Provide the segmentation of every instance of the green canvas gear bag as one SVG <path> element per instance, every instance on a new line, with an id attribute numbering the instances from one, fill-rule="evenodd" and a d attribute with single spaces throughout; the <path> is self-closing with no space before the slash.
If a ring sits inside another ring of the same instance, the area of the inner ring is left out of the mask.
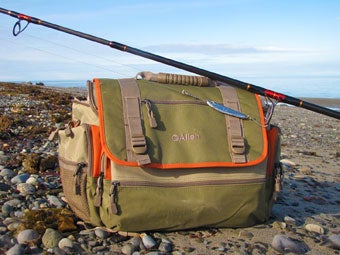
<path id="1" fill-rule="evenodd" d="M 226 84 L 212 81 L 204 77 L 143 72 L 130 79 L 96 79 L 88 83 L 88 99 L 83 101 L 74 100 L 72 108 L 72 120 L 65 129 L 59 131 L 59 163 L 64 193 L 69 205 L 76 215 L 85 222 L 122 231 L 180 230 L 201 227 L 245 227 L 266 221 L 270 215 L 272 206 L 282 181 L 282 173 L 279 161 L 280 151 L 280 133 L 278 128 L 265 122 L 264 114 L 260 98 L 250 92 L 231 87 Z"/>

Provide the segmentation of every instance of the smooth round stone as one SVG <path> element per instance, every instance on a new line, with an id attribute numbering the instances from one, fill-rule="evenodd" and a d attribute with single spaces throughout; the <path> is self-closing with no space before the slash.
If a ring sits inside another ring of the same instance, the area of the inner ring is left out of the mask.
<path id="1" fill-rule="evenodd" d="M 146 249 L 149 249 L 155 246 L 156 244 L 155 240 L 150 236 L 144 233 L 140 235 L 141 238 L 144 245 Z"/>
<path id="2" fill-rule="evenodd" d="M 33 175 L 33 176 L 31 175 L 26 181 L 26 183 L 31 184 L 33 186 L 35 186 L 39 184 L 38 177 L 38 176 Z"/>
<path id="3" fill-rule="evenodd" d="M 56 196 L 52 195 L 48 195 L 47 198 L 49 203 L 57 208 L 61 208 L 65 205 L 63 201 L 62 201 Z"/>
<path id="4" fill-rule="evenodd" d="M 108 232 L 103 230 L 104 229 L 99 229 L 101 228 L 95 230 L 95 234 L 98 238 L 102 239 L 106 239 L 108 235 Z"/>
<path id="5" fill-rule="evenodd" d="M 67 238 L 63 238 L 59 241 L 58 246 L 59 248 L 63 250 L 68 248 L 72 249 L 74 246 L 74 242 L 71 240 Z"/>
<path id="6" fill-rule="evenodd" d="M 339 234 L 337 235 L 332 235 L 327 238 L 327 239 L 321 244 L 324 245 L 333 249 L 340 250 L 340 236 Z"/>
<path id="7" fill-rule="evenodd" d="M 297 254 L 303 254 L 307 252 L 308 251 L 308 247 L 303 243 L 292 239 L 287 236 L 283 235 L 275 235 L 271 244 L 274 249 L 282 253 L 287 253 L 291 252 Z"/>
<path id="8" fill-rule="evenodd" d="M 0 183 L 0 191 L 5 192 L 9 191 L 11 188 L 11 186 L 5 183 Z"/>
<path id="9" fill-rule="evenodd" d="M 7 217 L 8 216 L 12 213 L 14 209 L 13 206 L 9 205 L 11 204 L 6 204 L 6 202 L 2 207 L 1 209 L 2 211 L 3 216 Z"/>
<path id="10" fill-rule="evenodd" d="M 57 247 L 61 239 L 63 238 L 60 232 L 51 228 L 47 228 L 42 238 L 42 242 L 46 248 L 50 248 Z"/>
<path id="11" fill-rule="evenodd" d="M 13 178 L 16 174 L 13 170 L 5 168 L 3 168 L 0 172 L 0 176 L 9 178 Z"/>
<path id="12" fill-rule="evenodd" d="M 25 183 L 30 176 L 29 174 L 25 173 L 21 174 L 20 174 L 16 176 L 15 176 L 11 179 L 11 183 L 15 184 L 24 183 Z"/>
<path id="13" fill-rule="evenodd" d="M 38 232 L 32 229 L 27 229 L 20 232 L 19 233 L 17 237 L 17 240 L 19 244 L 25 244 L 32 243 L 36 242 L 39 236 Z"/>
<path id="14" fill-rule="evenodd" d="M 320 234 L 324 234 L 324 230 L 323 227 L 320 226 L 316 224 L 307 224 L 306 223 L 305 228 L 307 231 L 316 233 Z"/>
<path id="15" fill-rule="evenodd" d="M 25 250 L 23 246 L 21 244 L 17 244 L 15 245 L 6 252 L 6 255 L 23 255 L 25 254 Z"/>
<path id="16" fill-rule="evenodd" d="M 26 183 L 20 183 L 17 185 L 17 189 L 20 193 L 20 194 L 25 196 L 27 195 L 34 194 L 36 190 L 35 187 L 30 184 Z"/>

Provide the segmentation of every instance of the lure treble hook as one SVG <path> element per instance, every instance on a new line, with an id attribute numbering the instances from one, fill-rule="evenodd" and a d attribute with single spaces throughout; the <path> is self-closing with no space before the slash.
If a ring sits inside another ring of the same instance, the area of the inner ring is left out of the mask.
<path id="1" fill-rule="evenodd" d="M 14 24 L 12 32 L 14 36 L 17 36 L 18 35 L 26 29 L 29 24 L 29 21 L 27 21 L 27 23 L 22 29 L 21 24 L 22 19 L 20 19 Z"/>

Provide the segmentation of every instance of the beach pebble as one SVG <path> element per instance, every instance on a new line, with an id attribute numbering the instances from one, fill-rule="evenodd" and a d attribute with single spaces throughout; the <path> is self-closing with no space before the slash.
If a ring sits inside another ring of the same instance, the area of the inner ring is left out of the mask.
<path id="1" fill-rule="evenodd" d="M 289 216 L 285 216 L 284 218 L 284 222 L 288 224 L 295 225 L 296 224 L 296 220 L 293 218 Z"/>
<path id="2" fill-rule="evenodd" d="M 324 234 L 324 230 L 323 227 L 320 226 L 316 224 L 307 224 L 306 223 L 305 228 L 307 231 L 316 233 L 320 234 Z"/>
<path id="3" fill-rule="evenodd" d="M 31 175 L 26 181 L 26 183 L 31 184 L 33 186 L 37 186 L 39 183 L 38 179 L 38 175 Z"/>
<path id="4" fill-rule="evenodd" d="M 46 248 L 50 248 L 57 247 L 60 240 L 63 238 L 60 232 L 51 228 L 47 228 L 42 238 L 42 242 Z"/>
<path id="5" fill-rule="evenodd" d="M 17 190 L 19 191 L 21 195 L 25 196 L 27 195 L 34 194 L 36 190 L 35 187 L 30 184 L 26 183 L 19 183 L 17 186 Z"/>
<path id="6" fill-rule="evenodd" d="M 0 172 L 0 176 L 9 178 L 13 178 L 16 174 L 13 170 L 5 168 L 3 168 Z"/>
<path id="7" fill-rule="evenodd" d="M 297 254 L 303 254 L 307 252 L 308 250 L 308 248 L 306 244 L 300 241 L 291 239 L 290 237 L 283 235 L 275 235 L 272 241 L 272 247 L 276 250 L 283 253 L 287 253 L 291 252 Z"/>
<path id="8" fill-rule="evenodd" d="M 297 164 L 292 161 L 287 159 L 282 159 L 280 162 L 284 165 L 290 168 L 294 168 L 296 165 Z"/>
<path id="9" fill-rule="evenodd" d="M 332 235 L 327 238 L 321 245 L 324 245 L 333 249 L 340 250 L 340 236 L 339 234 L 337 235 Z"/>
<path id="10" fill-rule="evenodd" d="M 98 228 L 99 229 L 95 229 L 95 234 L 98 238 L 102 239 L 106 239 L 108 236 L 108 232 L 102 229 Z"/>
<path id="11" fill-rule="evenodd" d="M 47 198 L 49 203 L 53 206 L 57 208 L 61 208 L 65 206 L 65 203 L 60 199 L 56 196 L 54 195 L 48 195 Z"/>
<path id="12" fill-rule="evenodd" d="M 149 249 L 155 246 L 156 244 L 155 240 L 150 236 L 144 233 L 143 232 L 140 236 L 142 240 L 143 244 L 147 250 L 148 249 Z"/>
<path id="13" fill-rule="evenodd" d="M 25 183 L 30 176 L 29 174 L 25 173 L 21 174 L 15 176 L 11 179 L 11 183 L 14 184 Z"/>
<path id="14" fill-rule="evenodd" d="M 122 253 L 126 255 L 132 255 L 134 253 L 135 249 L 135 247 L 131 244 L 127 244 L 123 246 L 121 250 Z"/>
<path id="15" fill-rule="evenodd" d="M 11 204 L 6 204 L 6 202 L 1 208 L 1 209 L 3 216 L 8 217 L 14 210 L 13 206 L 9 205 Z"/>
<path id="16" fill-rule="evenodd" d="M 27 229 L 20 232 L 19 233 L 17 237 L 17 240 L 19 244 L 32 244 L 38 241 L 39 236 L 38 232 L 32 229 Z"/>
<path id="17" fill-rule="evenodd" d="M 58 246 L 61 250 L 63 250 L 72 249 L 74 246 L 74 242 L 68 238 L 63 238 L 59 241 Z"/>
<path id="18" fill-rule="evenodd" d="M 11 188 L 11 186 L 7 184 L 3 183 L 0 183 L 0 191 L 2 192 L 6 192 L 10 190 Z"/>
<path id="19" fill-rule="evenodd" d="M 171 243 L 167 242 L 161 242 L 158 248 L 159 251 L 166 253 L 168 253 L 172 251 L 172 247 Z"/>
<path id="20" fill-rule="evenodd" d="M 20 244 L 16 244 L 6 252 L 6 255 L 23 255 L 25 254 L 25 250 L 23 246 Z"/>

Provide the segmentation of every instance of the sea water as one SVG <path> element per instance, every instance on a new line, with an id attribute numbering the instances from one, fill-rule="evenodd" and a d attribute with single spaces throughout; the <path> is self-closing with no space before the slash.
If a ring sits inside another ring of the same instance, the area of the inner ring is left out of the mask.
<path id="1" fill-rule="evenodd" d="M 298 98 L 302 97 L 307 98 L 340 98 L 340 76 L 316 76 L 312 77 L 302 76 L 304 77 L 299 76 L 291 77 L 233 77 L 233 78 L 265 88 L 271 90 L 287 95 Z M 45 86 L 68 87 L 86 87 L 86 80 L 43 80 L 41 81 L 30 81 L 34 84 L 37 82 L 43 82 Z"/>

